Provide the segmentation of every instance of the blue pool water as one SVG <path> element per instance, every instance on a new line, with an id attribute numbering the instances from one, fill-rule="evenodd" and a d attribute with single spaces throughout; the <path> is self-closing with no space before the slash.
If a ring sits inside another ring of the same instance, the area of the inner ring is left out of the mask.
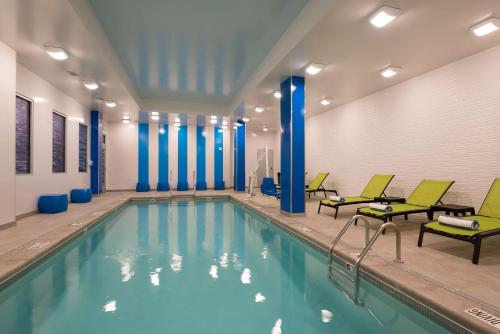
<path id="1" fill-rule="evenodd" d="M 361 283 L 364 306 L 355 305 L 327 279 L 327 258 L 273 225 L 260 216 L 231 201 L 216 200 L 212 201 L 198 200 L 132 204 L 122 209 L 71 243 L 0 292 L 0 334 L 44 333 L 48 334 L 89 333 L 139 333 L 143 334 L 174 333 L 270 333 L 275 334 L 312 333 L 448 333 L 445 329 L 367 282 Z"/>

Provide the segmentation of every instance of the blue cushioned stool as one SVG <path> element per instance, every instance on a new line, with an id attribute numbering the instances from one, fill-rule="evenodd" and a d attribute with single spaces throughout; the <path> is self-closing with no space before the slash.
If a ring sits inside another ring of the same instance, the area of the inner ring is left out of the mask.
<path id="1" fill-rule="evenodd" d="M 92 198 L 92 194 L 91 189 L 87 188 L 82 188 L 84 189 L 75 189 L 71 190 L 70 198 L 72 203 L 86 203 L 91 202 Z"/>
<path id="2" fill-rule="evenodd" d="M 38 208 L 40 213 L 44 213 L 53 214 L 63 212 L 67 210 L 68 204 L 68 198 L 67 194 L 51 194 L 49 195 L 43 195 L 39 197 L 38 204 Z"/>

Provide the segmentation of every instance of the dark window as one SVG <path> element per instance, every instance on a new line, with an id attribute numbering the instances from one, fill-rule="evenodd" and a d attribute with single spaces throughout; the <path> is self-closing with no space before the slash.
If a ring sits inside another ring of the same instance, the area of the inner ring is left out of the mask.
<path id="1" fill-rule="evenodd" d="M 53 112 L 53 120 L 52 143 L 52 169 L 53 173 L 65 173 L 65 152 L 65 142 L 66 136 L 65 132 L 66 118 L 58 113 Z"/>
<path id="2" fill-rule="evenodd" d="M 19 96 L 16 96 L 16 174 L 29 174 L 31 171 L 31 112 L 32 102 Z"/>
<path id="3" fill-rule="evenodd" d="M 86 172 L 87 170 L 87 126 L 82 124 L 79 124 L 79 172 Z"/>

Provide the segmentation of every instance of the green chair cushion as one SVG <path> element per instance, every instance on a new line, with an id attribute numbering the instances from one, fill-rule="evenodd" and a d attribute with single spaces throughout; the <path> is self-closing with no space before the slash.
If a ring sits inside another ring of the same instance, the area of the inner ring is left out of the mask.
<path id="1" fill-rule="evenodd" d="M 489 217 L 500 218 L 500 178 L 494 179 L 494 181 L 479 211 L 479 215 L 485 216 Z"/>
<path id="2" fill-rule="evenodd" d="M 436 221 L 430 222 L 425 225 L 426 227 L 436 231 L 438 231 L 454 235 L 457 235 L 471 237 L 479 233 L 497 229 L 500 229 L 500 218 L 495 218 L 482 216 L 476 215 L 478 216 L 470 216 L 464 217 L 464 219 L 473 220 L 479 221 L 480 226 L 478 230 L 474 231 L 456 227 L 444 225 Z"/>
<path id="3" fill-rule="evenodd" d="M 428 207 L 418 206 L 405 203 L 397 203 L 399 204 L 395 204 L 391 205 L 391 206 L 393 210 L 390 214 L 397 214 L 401 213 L 414 211 L 419 210 L 427 210 L 430 208 Z M 372 209 L 369 207 L 364 207 L 359 209 L 360 212 L 374 216 L 382 217 L 386 215 L 387 213 L 385 212 Z"/>
<path id="4" fill-rule="evenodd" d="M 416 205 L 418 206 L 429 207 L 436 204 L 442 197 L 454 182 L 455 181 L 449 180 L 434 180 L 424 179 L 410 195 L 406 201 L 407 204 Z"/>
<path id="5" fill-rule="evenodd" d="M 319 188 L 322 184 L 329 174 L 330 173 L 319 172 L 314 179 L 308 186 L 307 190 L 310 191 L 314 191 L 319 189 Z"/>
<path id="6" fill-rule="evenodd" d="M 344 197 L 345 201 L 343 202 L 334 201 L 329 199 L 322 200 L 321 203 L 334 206 L 340 204 L 350 204 L 361 203 L 373 200 L 373 198 L 359 197 Z"/>
<path id="7" fill-rule="evenodd" d="M 362 192 L 361 197 L 371 198 L 380 197 L 391 181 L 394 177 L 394 175 L 374 175 L 370 180 Z"/>

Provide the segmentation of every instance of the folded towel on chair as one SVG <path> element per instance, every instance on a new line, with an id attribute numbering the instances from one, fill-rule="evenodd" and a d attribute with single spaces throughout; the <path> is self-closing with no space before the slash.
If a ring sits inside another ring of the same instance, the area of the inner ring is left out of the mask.
<path id="1" fill-rule="evenodd" d="M 371 209 L 379 211 L 388 212 L 392 212 L 392 208 L 390 205 L 386 205 L 378 203 L 370 203 L 369 206 Z"/>
<path id="2" fill-rule="evenodd" d="M 333 196 L 329 196 L 329 199 L 333 201 L 340 202 L 344 202 L 345 200 L 346 199 L 340 196 L 336 196 L 332 195 Z"/>
<path id="3" fill-rule="evenodd" d="M 474 231 L 478 229 L 480 225 L 478 221 L 476 220 L 470 220 L 452 217 L 450 216 L 442 215 L 438 217 L 438 222 L 444 225 L 445 225 L 462 228 Z"/>

